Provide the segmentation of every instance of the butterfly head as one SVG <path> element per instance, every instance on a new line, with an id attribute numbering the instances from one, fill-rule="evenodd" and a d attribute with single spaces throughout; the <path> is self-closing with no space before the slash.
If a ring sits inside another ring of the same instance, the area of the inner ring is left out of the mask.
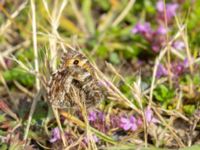
<path id="1" fill-rule="evenodd" d="M 62 59 L 61 66 L 62 64 L 62 68 L 75 67 L 80 67 L 89 71 L 90 71 L 91 66 L 90 65 L 87 58 L 79 52 L 77 51 L 69 50 L 71 51 L 69 51 L 66 53 L 64 55 Z"/>

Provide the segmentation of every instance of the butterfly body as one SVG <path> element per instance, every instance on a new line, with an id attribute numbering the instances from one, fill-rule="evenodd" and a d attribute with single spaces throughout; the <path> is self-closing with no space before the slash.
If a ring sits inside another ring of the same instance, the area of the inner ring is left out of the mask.
<path id="1" fill-rule="evenodd" d="M 78 93 L 79 93 L 82 100 L 81 103 L 85 103 L 87 108 L 88 108 L 97 104 L 103 97 L 102 91 L 100 85 L 99 87 L 98 81 L 95 75 L 94 69 L 85 56 L 84 56 L 80 53 L 76 51 L 71 50 L 64 54 L 61 60 L 61 63 L 59 68 L 56 73 L 53 73 L 50 80 L 48 84 L 48 89 L 47 93 L 49 102 L 55 107 L 60 108 L 67 108 L 72 107 L 76 105 L 76 103 L 73 98 L 73 94 L 74 90 Z"/>

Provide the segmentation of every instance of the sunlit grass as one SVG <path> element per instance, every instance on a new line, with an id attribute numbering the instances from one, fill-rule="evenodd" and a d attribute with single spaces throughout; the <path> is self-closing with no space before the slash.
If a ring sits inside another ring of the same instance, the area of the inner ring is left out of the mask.
<path id="1" fill-rule="evenodd" d="M 200 133 L 199 129 L 200 121 L 200 115 L 199 100 L 200 96 L 199 55 L 199 14 L 200 2 L 183 1 L 179 0 L 171 1 L 156 1 L 114 0 L 110 1 L 92 0 L 79 1 L 69 0 L 56 1 L 46 0 L 38 1 L 34 0 L 26 1 L 18 0 L 0 1 L 0 40 L 1 44 L 0 49 L 0 149 L 27 149 L 32 147 L 43 149 L 133 149 L 140 148 L 144 149 L 171 148 L 184 148 L 188 146 L 198 146 Z M 63 52 L 68 52 L 68 49 L 77 49 L 84 53 L 95 69 L 96 76 L 105 93 L 105 99 L 91 109 L 87 110 L 85 105 L 79 102 L 84 101 L 75 90 L 72 94 L 77 106 L 73 108 L 63 109 L 56 109 L 49 104 L 46 94 L 47 85 L 52 73 L 57 71 Z"/>

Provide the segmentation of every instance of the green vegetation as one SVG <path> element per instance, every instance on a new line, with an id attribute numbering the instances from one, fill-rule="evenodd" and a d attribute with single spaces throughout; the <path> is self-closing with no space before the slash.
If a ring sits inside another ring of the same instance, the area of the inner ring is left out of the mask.
<path id="1" fill-rule="evenodd" d="M 96 0 L 31 0 L 27 1 L 21 0 L 1 0 L 0 5 L 0 133 L 0 149 L 18 150 L 25 149 L 92 149 L 150 149 L 199 149 L 200 125 L 200 59 L 199 55 L 200 39 L 200 1 L 196 0 Z M 95 68 L 95 73 L 105 98 L 91 108 L 87 110 L 82 103 L 83 99 L 79 94 L 80 104 L 69 108 L 55 109 L 49 101 L 47 94 L 49 82 L 53 72 L 57 71 L 61 58 L 69 49 L 76 49 L 85 55 Z"/>

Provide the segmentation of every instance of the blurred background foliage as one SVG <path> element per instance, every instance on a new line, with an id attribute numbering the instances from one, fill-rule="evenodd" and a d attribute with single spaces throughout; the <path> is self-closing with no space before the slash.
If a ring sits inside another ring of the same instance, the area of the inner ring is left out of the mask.
<path id="1" fill-rule="evenodd" d="M 45 57 L 49 51 L 52 39 L 56 36 L 59 40 L 75 47 L 80 47 L 89 58 L 97 63 L 99 68 L 108 76 L 112 79 L 115 84 L 129 99 L 133 99 L 133 94 L 130 88 L 137 79 L 137 75 L 142 77 L 142 90 L 148 90 L 152 81 L 152 74 L 155 60 L 166 45 L 166 38 L 169 42 L 180 29 L 180 25 L 186 25 L 186 38 L 189 40 L 188 45 L 193 60 L 199 58 L 200 36 L 200 0 L 165 0 L 166 4 L 176 4 L 178 6 L 172 19 L 167 23 L 160 18 L 157 6 L 158 0 L 69 0 L 61 15 L 60 20 L 57 16 L 62 3 L 62 0 L 35 0 L 36 7 L 37 37 L 39 56 L 40 72 L 44 73 L 49 71 L 44 67 L 46 62 Z M 8 87 L 17 94 L 16 90 L 25 88 L 34 93 L 35 92 L 34 57 L 32 37 L 32 16 L 30 2 L 22 0 L 0 0 L 0 22 L 1 26 L 0 31 L 0 72 Z M 184 41 L 184 46 L 177 52 L 184 56 L 182 60 L 175 56 L 171 55 L 171 71 L 174 76 L 172 85 L 168 82 L 158 85 L 155 89 L 153 95 L 154 102 L 165 109 L 175 109 L 177 102 L 177 91 L 183 90 L 184 103 L 183 112 L 190 117 L 198 108 L 200 88 L 199 66 L 194 64 L 194 70 L 191 74 L 189 67 L 183 61 L 188 55 L 185 49 L 187 45 L 183 38 L 179 38 L 180 41 Z M 39 120 L 44 119 L 47 114 L 45 108 L 47 107 L 42 100 L 38 105 L 38 114 L 33 117 L 33 124 L 40 124 Z M 161 61 L 162 65 L 157 73 L 157 79 L 169 77 L 163 69 L 167 70 L 168 60 L 167 56 Z M 117 72 L 122 75 L 124 80 L 114 74 L 106 64 L 109 63 L 115 67 Z M 134 31 L 139 23 L 143 25 L 146 23 L 150 24 L 150 29 L 146 25 L 144 31 Z M 167 28 L 165 34 L 160 36 L 157 32 L 160 26 Z M 4 88 L 0 88 L 1 95 L 0 98 L 5 99 L 9 96 L 4 92 Z M 19 101 L 27 97 L 25 93 L 22 99 L 21 95 L 16 97 Z M 189 87 L 192 83 L 194 92 L 192 94 Z M 0 120 L 4 120 L 4 116 L 0 114 Z M 148 103 L 147 98 L 144 98 L 144 103 Z M 17 115 L 23 114 L 23 109 Z M 4 86 L 1 82 L 0 86 Z M 25 64 L 24 68 L 22 64 Z"/>
<path id="2" fill-rule="evenodd" d="M 163 41 L 160 41 L 160 45 L 159 50 L 153 51 L 152 43 L 145 35 L 133 33 L 133 28 L 139 23 L 143 23 L 148 22 L 151 26 L 152 30 L 156 30 L 162 24 L 158 17 L 159 13 L 156 7 L 158 1 L 154 0 L 122 0 L 99 0 L 69 1 L 62 13 L 57 25 L 52 19 L 56 20 L 56 13 L 60 10 L 56 10 L 61 5 L 61 1 L 55 1 L 51 0 L 43 1 L 37 0 L 36 3 L 37 37 L 40 63 L 42 64 L 49 43 L 49 37 L 53 36 L 53 30 L 52 26 L 56 27 L 60 37 L 68 44 L 80 47 L 91 59 L 95 60 L 102 71 L 106 74 L 110 74 L 110 69 L 105 67 L 105 62 L 110 63 L 116 67 L 120 74 L 124 76 L 126 83 L 131 85 L 135 80 L 135 76 L 140 73 L 145 88 L 151 83 L 151 75 L 154 60 L 161 50 Z M 1 7 L 0 22 L 2 26 L 0 34 L 0 40 L 1 42 L 0 51 L 2 51 L 2 72 L 6 82 L 10 83 L 16 81 L 28 88 L 34 87 L 35 77 L 27 72 L 17 63 L 8 58 L 10 54 L 14 55 L 16 59 L 33 69 L 34 67 L 34 61 L 32 45 L 32 34 L 30 5 L 24 1 L 20 0 L 15 1 L 11 0 L 1 1 Z M 179 31 L 178 24 L 186 24 L 188 39 L 190 39 L 189 46 L 194 58 L 199 56 L 199 40 L 200 1 L 181 0 L 166 1 L 166 4 L 171 3 L 175 3 L 179 6 L 176 11 L 176 15 L 168 25 L 167 35 L 169 39 Z M 173 98 L 173 94 L 169 94 L 171 90 L 167 85 L 162 85 L 156 89 L 154 96 L 159 102 L 168 101 L 165 95 Z M 114 82 L 118 85 L 123 92 L 130 96 L 132 94 L 126 85 L 116 78 Z M 195 82 L 199 83 L 199 78 L 196 74 Z M 193 78 L 189 74 L 186 78 Z M 49 12 L 44 8 L 48 6 Z M 185 78 L 183 73 L 180 78 Z M 172 56 L 172 60 L 178 59 Z M 40 68 L 42 71 L 43 67 L 41 64 Z M 185 80 L 180 79 L 182 83 Z M 184 54 L 186 52 L 179 52 Z"/>
<path id="3" fill-rule="evenodd" d="M 158 1 L 154 0 L 122 0 L 99 0 L 69 1 L 61 15 L 58 26 L 56 24 L 52 19 L 56 20 L 56 13 L 60 10 L 55 10 L 61 6 L 61 1 L 55 1 L 51 0 L 43 1 L 37 0 L 36 3 L 37 37 L 38 46 L 40 55 L 39 54 L 40 64 L 44 63 L 44 56 L 47 51 L 49 42 L 49 37 L 54 35 L 52 26 L 56 26 L 60 37 L 68 44 L 80 47 L 89 57 L 97 62 L 99 67 L 105 74 L 110 72 L 109 68 L 105 67 L 105 61 L 115 66 L 119 72 L 121 74 L 125 77 L 126 83 L 131 85 L 135 81 L 135 77 L 140 71 L 144 82 L 144 86 L 148 87 L 151 81 L 151 76 L 153 63 L 162 47 L 162 45 L 157 52 L 152 49 L 152 42 L 140 34 L 134 34 L 132 30 L 139 23 L 149 22 L 153 30 L 155 30 L 160 26 L 160 22 L 158 18 L 159 13 L 156 7 Z M 34 61 L 32 45 L 32 32 L 31 22 L 32 24 L 30 6 L 25 1 L 19 0 L 15 1 L 11 0 L 1 1 L 1 8 L 0 21 L 2 25 L 2 29 L 0 33 L 0 39 L 1 43 L 0 50 L 1 50 L 5 61 L 2 70 L 3 76 L 7 82 L 17 81 L 26 87 L 34 87 L 35 77 L 20 67 L 21 66 L 7 58 L 10 53 L 5 51 L 11 49 L 11 54 L 15 56 L 16 59 L 33 69 L 34 67 Z M 192 54 L 194 58 L 199 56 L 199 37 L 200 1 L 180 0 L 169 1 L 165 3 L 175 3 L 179 6 L 173 19 L 168 25 L 168 31 L 167 35 L 169 38 L 178 32 L 179 29 L 178 24 L 187 24 L 187 32 Z M 166 99 L 163 94 L 169 95 L 163 91 L 170 91 L 167 86 L 163 85 L 154 92 L 155 97 L 158 101 L 162 101 Z M 122 91 L 131 97 L 131 92 L 127 89 L 126 85 L 122 84 L 120 80 L 116 78 L 114 82 L 119 85 Z M 48 6 L 49 12 L 44 8 Z M 195 75 L 196 81 L 200 79 Z M 172 56 L 172 60 L 177 58 Z M 44 66 L 40 66 L 41 71 Z M 161 43 L 165 41 L 160 41 Z"/>

